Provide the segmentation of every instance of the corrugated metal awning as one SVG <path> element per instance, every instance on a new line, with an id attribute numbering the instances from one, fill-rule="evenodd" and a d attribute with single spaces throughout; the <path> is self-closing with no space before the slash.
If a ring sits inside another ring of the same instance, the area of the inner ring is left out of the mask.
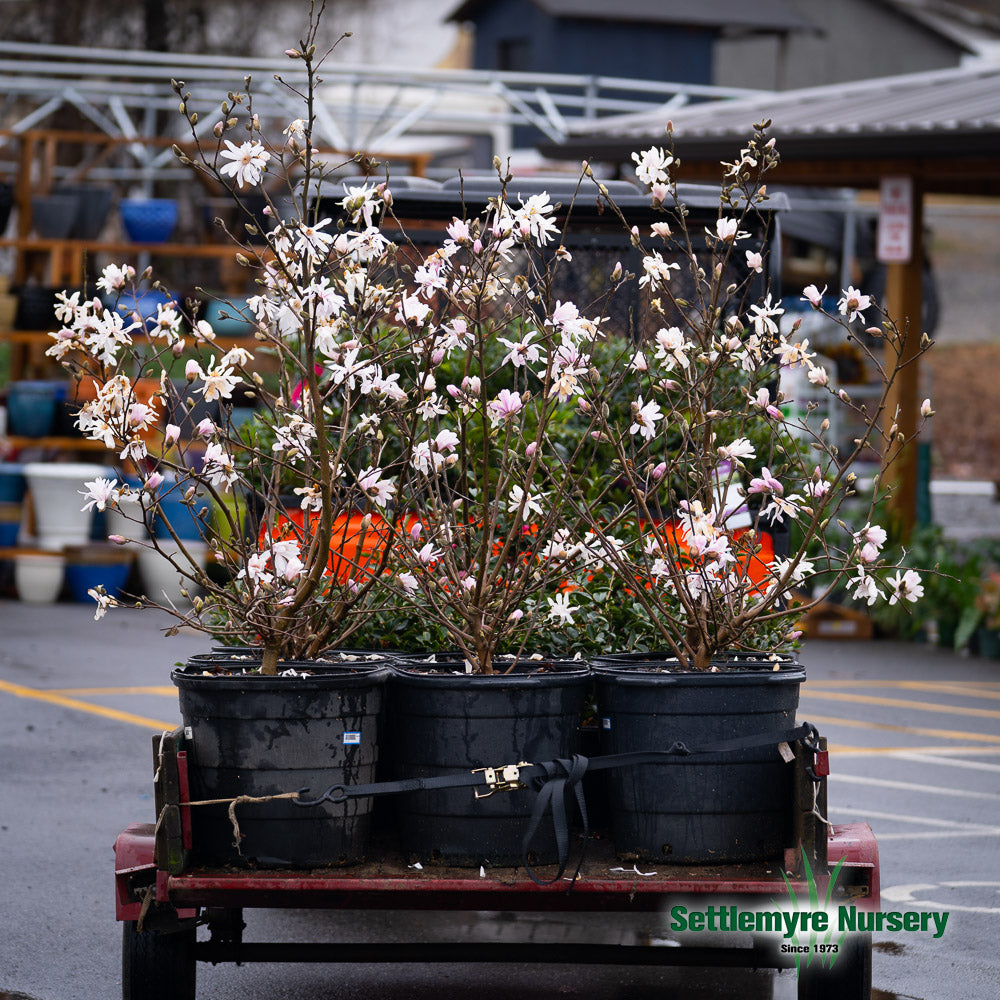
<path id="1" fill-rule="evenodd" d="M 673 120 L 675 152 L 684 161 L 707 164 L 733 158 L 755 122 L 770 118 L 782 157 L 780 180 L 787 183 L 793 173 L 802 175 L 794 179 L 811 183 L 869 186 L 881 173 L 906 167 L 927 177 L 927 190 L 973 190 L 1000 195 L 1000 171 L 996 170 L 1000 146 L 1000 65 L 992 64 L 934 71 L 773 93 L 605 119 L 574 128 L 566 144 L 542 147 L 546 155 L 559 158 L 627 161 L 632 150 L 666 142 L 666 121 Z M 960 182 L 957 188 L 948 187 L 949 172 Z M 792 165 L 809 163 L 809 170 Z"/>

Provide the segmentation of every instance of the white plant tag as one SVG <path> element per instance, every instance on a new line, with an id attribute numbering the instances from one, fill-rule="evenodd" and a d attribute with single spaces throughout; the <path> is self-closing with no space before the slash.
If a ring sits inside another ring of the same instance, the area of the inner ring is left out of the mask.
<path id="1" fill-rule="evenodd" d="M 360 745 L 361 741 L 361 732 L 344 732 L 343 737 L 343 745 Z"/>

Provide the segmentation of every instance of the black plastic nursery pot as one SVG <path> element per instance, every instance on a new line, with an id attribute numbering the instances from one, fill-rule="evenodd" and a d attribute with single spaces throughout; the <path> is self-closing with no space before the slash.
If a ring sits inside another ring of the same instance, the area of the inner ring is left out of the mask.
<path id="1" fill-rule="evenodd" d="M 293 669 L 297 675 L 264 676 L 252 671 L 260 656 L 245 652 L 217 653 L 192 658 L 173 674 L 185 727 L 189 727 L 189 782 L 193 802 L 242 796 L 265 797 L 308 788 L 317 793 L 332 784 L 366 784 L 374 781 L 379 752 L 379 731 L 388 669 L 383 659 L 366 657 L 340 662 L 312 661 L 279 663 L 279 671 Z M 368 797 L 304 808 L 287 799 L 237 805 L 236 811 L 241 837 L 237 848 L 226 804 L 191 807 L 192 837 L 196 863 L 308 868 L 363 862 L 369 841 L 372 801 Z"/>
<path id="2" fill-rule="evenodd" d="M 609 770 L 607 781 L 615 849 L 620 858 L 682 864 L 742 862 L 779 858 L 792 841 L 793 803 L 793 770 L 779 755 L 776 744 L 731 752 L 666 758 L 662 762 Z M 716 742 L 789 730 L 793 727 L 805 670 L 792 661 L 766 662 L 743 656 L 717 664 L 718 672 L 678 671 L 676 661 L 648 654 L 625 654 L 592 660 L 604 755 L 667 749 L 679 740 L 692 749 Z"/>
<path id="3" fill-rule="evenodd" d="M 392 721 L 392 776 L 397 779 L 434 777 L 482 768 L 567 757 L 577 751 L 579 722 L 590 679 L 588 666 L 577 661 L 522 661 L 509 673 L 478 675 L 464 673 L 461 657 L 443 662 L 440 655 L 432 665 L 416 657 L 396 660 L 390 685 L 390 713 Z M 413 792 L 397 796 L 397 824 L 402 852 L 409 860 L 463 867 L 521 865 L 523 843 L 535 798 L 534 790 L 499 791 L 479 799 L 467 788 Z M 531 842 L 528 857 L 533 864 L 552 864 L 558 859 L 554 836 L 545 823 Z"/>

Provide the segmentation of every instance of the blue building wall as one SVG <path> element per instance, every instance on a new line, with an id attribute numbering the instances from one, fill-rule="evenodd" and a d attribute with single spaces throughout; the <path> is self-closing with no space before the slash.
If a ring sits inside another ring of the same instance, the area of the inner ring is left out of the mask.
<path id="1" fill-rule="evenodd" d="M 475 69 L 516 69 L 533 72 L 592 74 L 707 84 L 711 83 L 714 32 L 678 26 L 551 17 L 527 0 L 506 0 L 484 7 L 475 23 Z M 507 65 L 501 51 L 506 43 Z"/>

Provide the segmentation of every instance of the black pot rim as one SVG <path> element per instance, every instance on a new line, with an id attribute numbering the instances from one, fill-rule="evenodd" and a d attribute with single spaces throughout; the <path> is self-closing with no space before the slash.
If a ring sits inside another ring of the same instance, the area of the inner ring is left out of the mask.
<path id="1" fill-rule="evenodd" d="M 718 685 L 724 682 L 731 684 L 794 683 L 805 681 L 805 667 L 789 655 L 773 660 L 746 653 L 731 654 L 715 662 L 716 670 L 700 671 L 679 667 L 677 659 L 668 653 L 635 652 L 608 655 L 592 658 L 591 667 L 595 678 L 621 678 L 635 683 L 687 685 Z"/>
<path id="2" fill-rule="evenodd" d="M 207 653 L 191 657 L 185 665 L 172 670 L 171 679 L 177 687 L 186 690 L 232 690 L 234 694 L 249 686 L 253 689 L 295 692 L 336 688 L 360 688 L 382 683 L 390 677 L 388 661 L 369 659 L 336 663 L 328 661 L 309 660 L 281 661 L 278 668 L 310 672 L 293 675 L 266 675 L 242 672 L 260 661 L 256 656 L 228 657 L 223 654 Z"/>
<path id="3" fill-rule="evenodd" d="M 590 667 L 587 661 L 555 657 L 533 660 L 525 658 L 522 662 L 528 669 L 507 673 L 500 671 L 490 674 L 467 673 L 452 669 L 439 669 L 442 663 L 427 663 L 430 654 L 408 654 L 392 658 L 391 667 L 394 682 L 447 689 L 461 689 L 481 687 L 495 688 L 506 686 L 517 688 L 522 687 L 557 686 L 576 681 L 584 681 L 590 677 Z M 435 657 L 454 658 L 462 655 L 451 653 L 439 654 Z"/>

